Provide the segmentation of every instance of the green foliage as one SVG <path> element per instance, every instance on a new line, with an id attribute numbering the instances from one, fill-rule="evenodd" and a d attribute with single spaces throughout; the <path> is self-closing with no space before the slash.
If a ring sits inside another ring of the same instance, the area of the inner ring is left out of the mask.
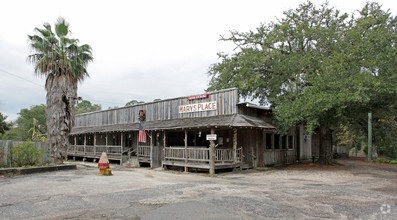
<path id="1" fill-rule="evenodd" d="M 6 131 L 10 129 L 10 124 L 5 121 L 7 117 L 8 116 L 4 116 L 0 111 L 0 135 L 5 133 Z"/>
<path id="2" fill-rule="evenodd" d="M 143 101 L 132 100 L 128 102 L 124 105 L 126 106 L 130 106 L 140 104 L 146 103 Z"/>
<path id="3" fill-rule="evenodd" d="M 378 158 L 372 161 L 373 162 L 385 163 L 392 164 L 397 164 L 397 160 L 392 160 L 394 159 L 390 160 L 384 159 Z"/>
<path id="4" fill-rule="evenodd" d="M 11 129 L 6 132 L 2 137 L 3 140 L 16 140 L 23 141 L 30 140 L 32 136 L 33 132 L 32 127 L 36 127 L 36 132 L 39 132 L 44 135 L 47 131 L 46 120 L 46 105 L 36 105 L 31 107 L 28 109 L 21 109 L 19 113 L 18 112 L 19 116 L 15 123 L 15 126 L 12 126 Z M 34 125 L 34 120 L 35 122 L 36 125 Z"/>
<path id="5" fill-rule="evenodd" d="M 46 142 L 47 140 L 47 138 L 42 135 L 40 131 L 39 126 L 36 119 L 34 117 L 33 120 L 33 127 L 28 131 L 32 133 L 31 139 L 32 141 L 41 142 Z"/>
<path id="6" fill-rule="evenodd" d="M 374 160 L 371 161 L 374 162 L 384 163 L 384 160 L 380 158 L 378 158 Z"/>
<path id="7" fill-rule="evenodd" d="M 69 23 L 65 21 L 65 19 L 60 17 L 55 24 L 55 33 L 54 33 L 50 24 L 48 23 L 44 23 L 42 28 L 35 28 L 36 35 L 28 35 L 30 46 L 34 53 L 28 56 L 28 60 L 35 65 L 35 73 L 53 77 L 56 75 L 67 74 L 74 79 L 81 82 L 88 74 L 86 68 L 89 62 L 93 60 L 91 47 L 88 44 L 78 45 L 79 41 L 78 39 L 69 38 L 70 33 L 69 28 Z M 46 84 L 49 83 L 47 79 Z"/>
<path id="8" fill-rule="evenodd" d="M 39 165 L 39 160 L 41 156 L 42 158 L 43 152 L 43 150 L 38 149 L 34 144 L 33 142 L 23 142 L 17 146 L 13 146 L 11 147 L 12 161 L 13 166 L 19 166 L 17 167 L 28 166 Z"/>
<path id="9" fill-rule="evenodd" d="M 396 96 L 397 92 L 397 76 L 396 72 L 397 60 L 397 19 L 387 11 L 383 11 L 378 3 L 367 3 L 356 17 L 341 13 L 326 3 L 320 6 L 316 6 L 310 2 L 302 3 L 297 9 L 285 11 L 284 16 L 276 21 L 268 24 L 261 24 L 256 30 L 243 33 L 232 30 L 229 37 L 223 37 L 222 40 L 234 43 L 238 49 L 232 54 L 219 54 L 221 61 L 211 66 L 208 74 L 212 77 L 209 86 L 208 91 L 231 87 L 237 87 L 242 97 L 258 98 L 261 103 L 270 103 L 275 116 L 275 123 L 280 132 L 284 132 L 297 123 L 305 123 L 307 131 L 312 132 L 319 126 L 337 127 L 341 124 L 347 124 L 359 127 L 366 126 L 361 120 L 366 120 L 366 115 L 369 111 L 373 112 L 374 118 L 379 118 L 378 113 L 386 111 L 397 104 Z"/>
<path id="10" fill-rule="evenodd" d="M 344 125 L 341 124 L 338 128 L 335 129 L 333 133 L 335 138 L 334 139 L 335 142 L 332 144 L 340 146 L 344 146 L 350 149 L 353 148 L 357 148 L 355 149 L 360 150 L 361 148 L 361 144 L 363 140 L 363 136 L 360 136 L 356 133 L 351 130 L 348 126 Z"/>
<path id="11" fill-rule="evenodd" d="M 83 101 L 77 104 L 75 110 L 76 115 L 79 114 L 90 112 L 102 110 L 101 105 L 97 104 L 93 104 L 89 101 L 87 100 L 83 100 Z"/>
<path id="12" fill-rule="evenodd" d="M 153 102 L 161 101 L 161 99 L 154 99 Z"/>
<path id="13" fill-rule="evenodd" d="M 0 136 L 2 140 L 22 140 L 22 139 L 21 135 L 22 137 L 23 132 L 22 130 L 16 127 L 11 127 L 11 129 L 5 132 L 5 134 Z"/>

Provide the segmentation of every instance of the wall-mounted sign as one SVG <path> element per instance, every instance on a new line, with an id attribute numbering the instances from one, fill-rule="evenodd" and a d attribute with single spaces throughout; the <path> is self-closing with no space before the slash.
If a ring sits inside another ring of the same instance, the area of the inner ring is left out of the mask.
<path id="1" fill-rule="evenodd" d="M 206 136 L 206 140 L 210 140 L 209 141 L 213 140 L 217 140 L 217 135 L 215 134 L 207 134 Z"/>
<path id="2" fill-rule="evenodd" d="M 203 111 L 216 110 L 216 101 L 214 101 L 212 102 L 198 103 L 186 105 L 183 105 L 179 106 L 179 113 L 185 113 L 196 112 Z"/>
<path id="3" fill-rule="evenodd" d="M 139 110 L 139 118 L 138 116 L 139 120 L 140 121 L 145 121 L 146 117 L 146 110 Z"/>
<path id="4" fill-rule="evenodd" d="M 209 94 L 203 94 L 201 95 L 191 96 L 187 98 L 188 101 L 192 100 L 197 99 L 209 98 Z"/>

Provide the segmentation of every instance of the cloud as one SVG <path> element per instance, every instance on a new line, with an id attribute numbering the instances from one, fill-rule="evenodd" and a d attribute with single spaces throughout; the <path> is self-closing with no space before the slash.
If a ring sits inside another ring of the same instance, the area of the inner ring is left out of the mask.
<path id="1" fill-rule="evenodd" d="M 7 0 L 1 4 L 4 9 L 0 15 L 0 90 L 0 112 L 5 113 L 15 120 L 20 109 L 29 107 L 33 105 L 45 103 L 46 92 L 42 86 L 46 79 L 35 76 L 33 65 L 27 63 L 26 58 L 31 52 L 28 47 L 27 34 L 33 34 L 34 27 L 39 27 L 45 22 L 54 23 L 60 15 L 70 22 L 72 36 L 93 47 L 94 62 L 89 64 L 88 71 L 91 77 L 79 85 L 78 94 L 83 98 L 102 105 L 104 109 L 110 106 L 121 106 L 133 99 L 147 102 L 157 98 L 164 99 L 203 93 L 209 81 L 207 74 L 208 67 L 218 61 L 216 53 L 222 51 L 232 52 L 233 47 L 230 43 L 219 41 L 220 35 L 227 35 L 230 30 L 246 31 L 253 30 L 262 22 L 269 22 L 282 15 L 282 11 L 296 7 L 302 0 L 286 0 L 272 1 L 254 0 L 250 1 L 218 0 L 187 1 L 183 0 L 111 1 L 71 0 L 66 4 L 62 1 L 51 0 L 21 1 Z M 335 0 L 329 3 L 344 11 L 351 12 L 363 6 L 366 0 L 345 1 Z M 396 1 L 383 1 L 384 7 L 396 12 L 397 6 Z M 317 4 L 322 4 L 324 0 L 313 0 Z"/>

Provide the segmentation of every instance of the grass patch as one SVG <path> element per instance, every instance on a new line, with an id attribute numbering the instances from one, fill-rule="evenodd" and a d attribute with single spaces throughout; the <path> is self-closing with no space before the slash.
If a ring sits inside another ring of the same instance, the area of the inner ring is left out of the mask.
<path id="1" fill-rule="evenodd" d="M 388 160 L 390 159 L 386 159 L 376 158 L 378 159 L 372 160 L 372 162 L 379 163 L 393 164 L 397 164 L 397 160 L 392 159 Z"/>

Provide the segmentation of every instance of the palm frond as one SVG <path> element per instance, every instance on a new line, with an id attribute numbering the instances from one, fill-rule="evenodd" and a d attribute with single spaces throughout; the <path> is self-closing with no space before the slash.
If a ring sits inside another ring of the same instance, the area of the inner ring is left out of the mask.
<path id="1" fill-rule="evenodd" d="M 56 24 L 55 25 L 55 30 L 56 34 L 59 38 L 67 36 L 69 31 L 69 23 L 65 21 L 65 19 L 61 17 L 59 17 Z"/>
<path id="2" fill-rule="evenodd" d="M 36 35 L 28 35 L 28 40 L 29 38 L 31 48 L 34 53 L 27 57 L 27 61 L 35 64 L 35 73 L 38 75 L 45 75 L 50 83 L 50 77 L 60 74 L 64 74 L 72 78 L 77 81 L 82 81 L 84 78 L 89 76 L 86 68 L 88 63 L 93 60 L 92 49 L 89 45 L 85 44 L 78 46 L 79 41 L 78 39 L 70 38 L 69 24 L 64 19 L 60 17 L 55 25 L 55 35 L 52 31 L 51 25 L 47 23 L 43 24 L 43 28 L 35 28 Z"/>

